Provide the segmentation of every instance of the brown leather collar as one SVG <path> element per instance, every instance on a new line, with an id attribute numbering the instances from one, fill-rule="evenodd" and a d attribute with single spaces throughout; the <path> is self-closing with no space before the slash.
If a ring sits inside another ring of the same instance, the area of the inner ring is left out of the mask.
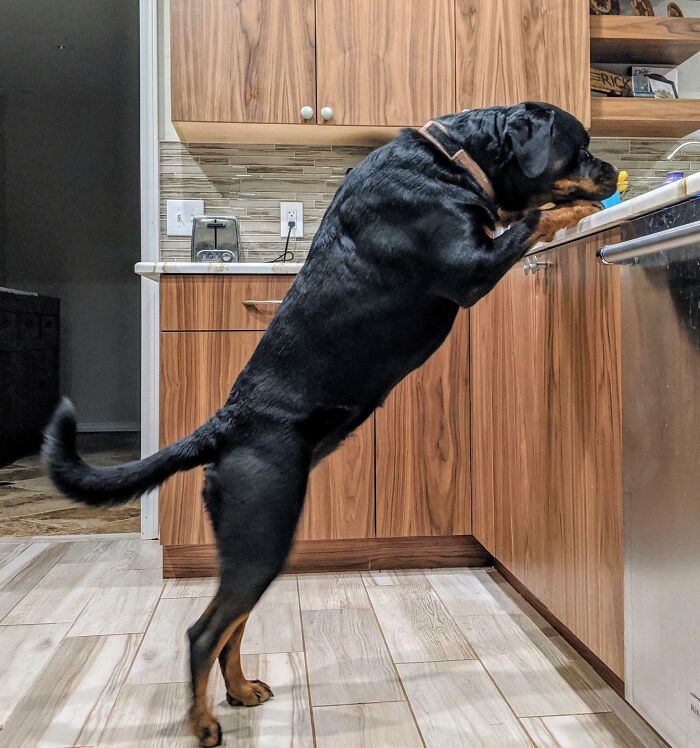
<path id="1" fill-rule="evenodd" d="M 496 202 L 494 189 L 488 177 L 478 164 L 465 151 L 453 137 L 442 123 L 431 120 L 417 131 L 430 142 L 449 159 L 458 163 L 468 171 L 482 190 L 491 201 Z"/>

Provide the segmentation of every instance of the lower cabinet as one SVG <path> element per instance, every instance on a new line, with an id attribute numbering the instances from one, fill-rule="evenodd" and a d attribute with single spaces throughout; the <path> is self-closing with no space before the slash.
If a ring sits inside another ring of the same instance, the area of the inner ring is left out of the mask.
<path id="1" fill-rule="evenodd" d="M 603 266 L 595 257 L 602 244 L 617 241 L 620 235 L 611 231 L 537 256 L 544 264 L 536 274 L 525 275 L 522 266 L 516 266 L 496 289 L 471 310 L 472 353 L 471 360 L 473 515 L 474 536 L 585 645 L 619 677 L 623 675 L 623 584 L 619 279 L 616 268 Z"/>
<path id="2" fill-rule="evenodd" d="M 418 370 L 407 377 L 391 394 L 384 405 L 312 472 L 297 535 L 296 553 L 304 542 L 313 568 L 312 550 L 321 566 L 333 565 L 334 553 L 339 565 L 360 567 L 369 552 L 376 564 L 409 565 L 419 557 L 423 565 L 465 565 L 488 558 L 469 535 L 471 531 L 469 413 L 469 316 L 463 311 L 443 346 Z M 188 434 L 211 416 L 225 401 L 235 379 L 250 358 L 272 316 L 270 300 L 282 298 L 293 278 L 262 276 L 164 276 L 161 281 L 161 442 L 164 446 Z M 204 472 L 203 467 L 173 476 L 160 490 L 160 536 L 168 557 L 177 548 L 179 567 L 190 573 L 211 569 L 214 537 L 201 496 Z M 268 300 L 257 308 L 251 300 Z"/>

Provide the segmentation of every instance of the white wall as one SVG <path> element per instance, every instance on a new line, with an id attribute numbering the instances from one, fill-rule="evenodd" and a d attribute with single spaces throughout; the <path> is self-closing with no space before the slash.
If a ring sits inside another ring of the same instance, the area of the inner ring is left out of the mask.
<path id="1" fill-rule="evenodd" d="M 72 0 L 68 19 L 65 6 L 43 0 L 25 0 L 11 13 L 0 42 L 13 46 L 14 69 L 0 66 L 0 95 L 4 89 L 7 102 L 5 117 L 6 180 L 5 285 L 61 298 L 61 389 L 76 402 L 80 424 L 98 428 L 139 427 L 140 283 L 132 268 L 140 258 L 139 239 L 138 1 L 114 3 L 110 0 Z M 66 58 L 56 53 L 56 42 L 68 44 Z M 45 71 L 47 64 L 57 69 Z"/>

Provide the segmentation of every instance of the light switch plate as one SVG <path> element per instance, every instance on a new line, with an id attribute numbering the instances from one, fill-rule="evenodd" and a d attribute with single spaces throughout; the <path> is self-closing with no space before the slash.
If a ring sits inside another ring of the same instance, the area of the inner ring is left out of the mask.
<path id="1" fill-rule="evenodd" d="M 296 223 L 290 235 L 293 238 L 300 238 L 304 236 L 303 213 L 303 202 L 280 202 L 280 235 L 286 238 L 289 230 L 288 223 L 291 217 Z"/>
<path id="2" fill-rule="evenodd" d="M 192 217 L 204 214 L 204 200 L 166 200 L 167 226 L 166 232 L 168 236 L 191 236 L 192 230 Z"/>

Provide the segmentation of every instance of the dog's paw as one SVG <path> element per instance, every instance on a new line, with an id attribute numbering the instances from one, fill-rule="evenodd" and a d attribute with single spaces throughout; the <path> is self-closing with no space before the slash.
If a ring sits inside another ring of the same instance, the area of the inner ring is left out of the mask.
<path id="1" fill-rule="evenodd" d="M 192 731 L 201 748 L 214 748 L 222 744 L 222 729 L 219 723 L 212 717 L 211 718 L 199 720 L 197 723 L 191 722 Z"/>
<path id="2" fill-rule="evenodd" d="M 232 706 L 255 706 L 263 703 L 269 700 L 274 695 L 270 687 L 260 680 L 252 680 L 243 682 L 241 689 L 234 695 L 227 692 L 226 697 L 228 704 Z"/>
<path id="3" fill-rule="evenodd" d="M 530 246 L 540 242 L 547 242 L 552 241 L 559 230 L 575 226 L 583 219 L 600 211 L 603 207 L 600 203 L 587 201 L 576 201 L 571 203 L 561 204 L 554 208 L 540 212 L 530 240 Z"/>

